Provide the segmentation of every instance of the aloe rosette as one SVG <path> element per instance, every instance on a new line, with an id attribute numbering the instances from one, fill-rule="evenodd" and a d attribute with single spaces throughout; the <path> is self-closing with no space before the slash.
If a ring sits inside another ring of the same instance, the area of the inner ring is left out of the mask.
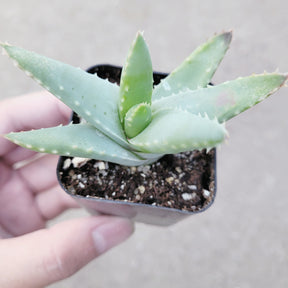
<path id="1" fill-rule="evenodd" d="M 157 86 L 153 87 L 153 73 L 150 55 L 142 34 L 138 33 L 130 49 L 122 72 L 120 85 L 114 84 L 86 72 L 80 69 L 17 47 L 6 44 L 1 44 L 4 49 L 20 68 L 73 110 L 83 119 L 81 123 L 29 131 L 10 133 L 4 136 L 9 140 L 21 146 L 40 152 L 108 161 L 124 165 L 135 166 L 154 162 L 165 154 L 171 154 L 194 150 L 209 149 L 218 145 L 223 142 L 227 134 L 224 125 L 226 121 L 258 103 L 279 89 L 287 79 L 287 75 L 277 73 L 254 75 L 234 80 L 213 86 L 209 85 L 210 81 L 227 50 L 231 41 L 231 33 L 227 32 L 215 36 L 199 47 L 177 68 L 164 79 Z"/>

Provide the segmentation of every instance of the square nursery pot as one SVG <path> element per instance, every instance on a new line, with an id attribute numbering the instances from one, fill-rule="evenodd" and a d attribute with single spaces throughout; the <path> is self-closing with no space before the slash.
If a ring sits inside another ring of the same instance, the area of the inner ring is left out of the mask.
<path id="1" fill-rule="evenodd" d="M 61 156 L 58 163 L 57 174 L 59 182 L 63 189 L 91 213 L 121 216 L 131 218 L 132 220 L 156 225 L 167 226 L 173 224 L 190 215 L 205 211 L 213 203 L 216 193 L 216 149 L 212 149 L 208 153 L 204 150 L 165 156 L 155 163 L 150 165 L 135 167 L 127 167 L 108 162 L 102 161 Z M 106 65 L 98 65 L 90 68 L 87 72 L 98 75 L 100 77 L 119 84 L 122 67 Z M 154 73 L 154 85 L 158 84 L 168 74 Z M 72 122 L 76 123 L 80 121 L 79 117 L 74 112 Z"/>

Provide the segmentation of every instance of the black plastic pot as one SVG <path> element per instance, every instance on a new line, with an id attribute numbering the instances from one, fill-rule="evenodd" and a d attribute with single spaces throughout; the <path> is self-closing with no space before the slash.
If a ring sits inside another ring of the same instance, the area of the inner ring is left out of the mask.
<path id="1" fill-rule="evenodd" d="M 99 196 L 95 197 L 76 195 L 74 189 L 67 188 L 65 184 L 62 180 L 62 176 L 64 172 L 63 165 L 66 160 L 73 157 L 60 156 L 57 168 L 57 176 L 60 184 L 65 191 L 77 201 L 80 205 L 84 207 L 90 212 L 94 214 L 102 214 L 118 216 L 131 218 L 135 221 L 151 224 L 165 226 L 173 224 L 190 215 L 202 212 L 211 206 L 214 201 L 216 193 L 216 151 L 214 148 L 212 151 L 210 162 L 206 168 L 206 176 L 203 184 L 207 191 L 210 195 L 205 202 L 202 207 L 198 208 L 194 211 L 189 211 L 185 210 L 159 206 L 156 205 L 130 202 L 124 199 L 122 200 L 114 200 L 102 198 Z M 96 74 L 100 77 L 119 84 L 122 69 L 123 68 L 109 65 L 96 65 L 87 70 L 88 73 Z M 168 74 L 160 73 L 153 73 L 154 85 L 158 84 L 161 79 L 165 78 Z M 73 112 L 72 122 L 78 123 L 80 118 Z M 65 167 L 65 174 L 69 173 L 69 168 Z M 203 150 L 201 153 L 207 154 Z"/>

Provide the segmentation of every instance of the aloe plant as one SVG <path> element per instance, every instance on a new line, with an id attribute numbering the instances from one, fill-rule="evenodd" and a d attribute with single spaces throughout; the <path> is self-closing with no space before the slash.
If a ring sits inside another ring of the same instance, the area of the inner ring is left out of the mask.
<path id="1" fill-rule="evenodd" d="M 153 77 L 152 66 L 149 51 L 141 33 L 138 33 L 131 47 L 122 71 L 120 86 L 99 78 L 80 69 L 17 47 L 6 44 L 1 44 L 4 49 L 20 68 L 73 110 L 83 119 L 82 123 L 36 130 L 6 134 L 6 138 L 19 145 L 36 151 L 67 156 L 90 158 L 107 161 L 130 166 L 135 166 L 154 162 L 165 154 L 172 154 L 197 149 L 212 148 L 223 142 L 227 134 L 224 125 L 226 121 L 261 101 L 273 93 L 287 81 L 287 75 L 276 73 L 255 75 L 230 81 L 214 86 L 209 85 L 211 79 L 228 48 L 231 41 L 231 33 L 227 32 L 215 36 L 199 47 L 176 69 L 157 86 L 153 88 Z"/>

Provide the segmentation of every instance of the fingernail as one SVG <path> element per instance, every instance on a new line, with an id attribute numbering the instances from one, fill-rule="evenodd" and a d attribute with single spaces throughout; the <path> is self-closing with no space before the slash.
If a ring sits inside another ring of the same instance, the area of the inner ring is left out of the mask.
<path id="1" fill-rule="evenodd" d="M 134 229 L 133 224 L 130 220 L 126 219 L 118 218 L 111 218 L 107 222 L 102 224 L 93 230 L 92 231 L 92 237 L 97 251 L 100 255 L 116 245 L 119 244 L 125 240 L 132 234 Z"/>

